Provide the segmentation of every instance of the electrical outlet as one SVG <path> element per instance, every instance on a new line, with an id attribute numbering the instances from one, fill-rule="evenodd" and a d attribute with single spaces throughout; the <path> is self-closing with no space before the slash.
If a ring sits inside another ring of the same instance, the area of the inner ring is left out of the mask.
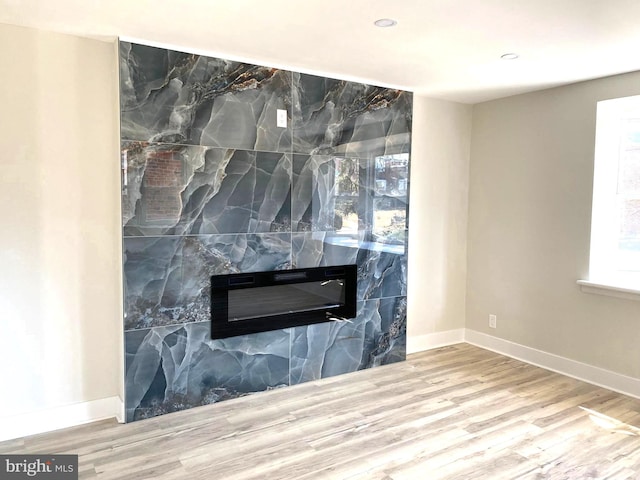
<path id="1" fill-rule="evenodd" d="M 283 109 L 277 109 L 277 127 L 282 128 L 286 128 L 287 126 L 287 110 Z"/>
<path id="2" fill-rule="evenodd" d="M 492 328 L 497 328 L 497 316 L 493 314 L 489 314 L 489 327 Z"/>

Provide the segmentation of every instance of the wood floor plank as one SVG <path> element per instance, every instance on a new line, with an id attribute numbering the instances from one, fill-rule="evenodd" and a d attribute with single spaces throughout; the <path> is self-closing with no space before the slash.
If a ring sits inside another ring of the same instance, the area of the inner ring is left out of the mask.
<path id="1" fill-rule="evenodd" d="M 408 361 L 231 400 L 124 425 L 110 420 L 0 443 L 0 453 L 79 453 L 79 477 L 85 479 L 139 479 L 312 480 L 490 479 L 495 480 L 601 479 L 616 480 L 640 479 L 640 401 L 466 344 L 459 344 L 408 356 Z"/>

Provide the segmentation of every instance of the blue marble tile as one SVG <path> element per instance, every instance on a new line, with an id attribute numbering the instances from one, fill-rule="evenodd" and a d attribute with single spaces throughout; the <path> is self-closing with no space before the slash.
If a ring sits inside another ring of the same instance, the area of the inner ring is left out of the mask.
<path id="1" fill-rule="evenodd" d="M 358 268 L 358 300 L 365 300 L 375 298 L 406 295 L 407 261 L 406 249 L 404 244 L 395 245 L 376 242 L 366 240 L 368 232 L 360 232 L 355 236 L 344 236 L 331 232 L 305 232 L 292 234 L 292 262 L 295 268 L 307 268 L 311 267 L 350 264 L 356 264 Z"/>
<path id="2" fill-rule="evenodd" d="M 186 339 L 186 330 L 181 326 L 173 326 L 125 332 L 125 406 L 127 421 L 189 408 L 190 403 L 187 398 L 186 379 L 188 375 L 188 367 L 185 363 Z M 136 413 L 136 409 L 143 409 L 145 414 L 140 417 L 141 412 Z M 153 411 L 153 414 L 146 414 Z"/>
<path id="3" fill-rule="evenodd" d="M 123 163 L 127 164 L 123 193 L 123 223 L 125 236 L 204 234 L 279 232 L 290 231 L 291 187 L 291 159 L 287 154 L 224 149 L 196 146 L 123 142 L 122 149 Z"/>
<path id="4" fill-rule="evenodd" d="M 250 234 L 174 237 L 133 237 L 124 239 L 125 319 L 125 330 L 210 320 L 210 275 L 286 269 L 291 267 L 290 234 L 268 234 Z"/>
<path id="5" fill-rule="evenodd" d="M 357 318 L 351 323 L 326 323 L 293 328 L 291 356 L 291 384 L 295 384 L 355 371 L 362 369 L 404 360 L 406 356 L 406 297 L 396 297 L 359 302 Z"/>
<path id="6" fill-rule="evenodd" d="M 121 42 L 120 47 L 122 157 L 125 171 L 122 196 L 123 210 L 125 297 L 126 404 L 127 420 L 135 420 L 256 392 L 403 360 L 406 353 L 406 245 L 412 93 Z M 358 314 L 352 323 L 326 323 L 218 340 L 210 339 L 210 275 L 341 264 L 358 264 Z M 276 126 L 276 109 L 287 109 L 287 128 Z"/>
<path id="7" fill-rule="evenodd" d="M 370 156 L 401 153 L 408 153 L 410 149 L 410 137 L 412 118 L 412 94 L 408 92 L 304 74 L 293 73 L 293 153 L 336 154 L 360 156 Z"/>
<path id="8" fill-rule="evenodd" d="M 361 368 L 369 368 L 406 360 L 406 322 L 407 300 L 405 296 L 399 297 L 383 298 L 364 302 L 363 309 L 361 315 L 365 319 L 365 342 L 362 360 Z"/>
<path id="9" fill-rule="evenodd" d="M 360 368 L 365 340 L 364 335 L 364 326 L 362 318 L 358 316 L 352 323 L 344 322 L 332 322 L 293 328 L 292 338 L 291 383 L 296 384 L 355 371 Z"/>
<path id="10" fill-rule="evenodd" d="M 288 152 L 291 147 L 291 129 L 278 127 L 276 121 L 278 108 L 287 110 L 291 125 L 291 73 L 283 70 L 168 50 L 125 42 L 120 42 L 121 138 L 130 140 L 202 145 L 253 150 Z"/>
<path id="11" fill-rule="evenodd" d="M 289 355 L 290 333 L 287 329 L 215 341 L 210 339 L 210 324 L 207 322 L 130 331 L 125 333 L 126 371 L 125 383 L 127 422 L 232 398 L 289 384 Z"/>
<path id="12" fill-rule="evenodd" d="M 191 328 L 195 340 L 193 362 L 190 372 L 190 381 L 189 394 L 197 398 L 203 398 L 203 403 L 211 403 L 227 397 L 229 392 L 249 393 L 289 385 L 290 329 L 265 332 L 216 340 L 210 340 L 210 324 L 194 324 Z"/>

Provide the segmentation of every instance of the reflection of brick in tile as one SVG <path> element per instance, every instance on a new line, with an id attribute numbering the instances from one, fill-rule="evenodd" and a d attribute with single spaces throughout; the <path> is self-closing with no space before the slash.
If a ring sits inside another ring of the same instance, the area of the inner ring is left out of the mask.
<path id="1" fill-rule="evenodd" d="M 146 221 L 163 220 L 167 220 L 176 221 L 180 218 L 182 206 L 179 188 L 174 187 L 164 188 L 146 188 L 144 198 L 144 210 Z"/>
<path id="2" fill-rule="evenodd" d="M 148 155 L 144 176 L 143 210 L 147 221 L 169 220 L 176 221 L 180 218 L 182 206 L 180 195 L 182 183 L 182 163 L 179 158 L 175 158 L 175 151 L 155 151 Z"/>
<path id="3" fill-rule="evenodd" d="M 174 152 L 170 151 L 156 151 L 148 155 L 147 160 L 144 177 L 144 185 L 147 187 L 173 187 L 177 186 L 181 183 L 182 171 L 182 163 L 179 158 L 174 158 Z"/>

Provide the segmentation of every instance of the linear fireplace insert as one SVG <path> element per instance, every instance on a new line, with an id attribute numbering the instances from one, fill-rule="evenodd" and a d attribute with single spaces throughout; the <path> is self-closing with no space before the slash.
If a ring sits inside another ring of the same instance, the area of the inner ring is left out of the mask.
<path id="1" fill-rule="evenodd" d="M 357 277 L 356 265 L 336 266 L 211 276 L 211 290 L 212 338 L 217 339 L 330 321 L 345 321 L 356 316 L 356 303 Z"/>

